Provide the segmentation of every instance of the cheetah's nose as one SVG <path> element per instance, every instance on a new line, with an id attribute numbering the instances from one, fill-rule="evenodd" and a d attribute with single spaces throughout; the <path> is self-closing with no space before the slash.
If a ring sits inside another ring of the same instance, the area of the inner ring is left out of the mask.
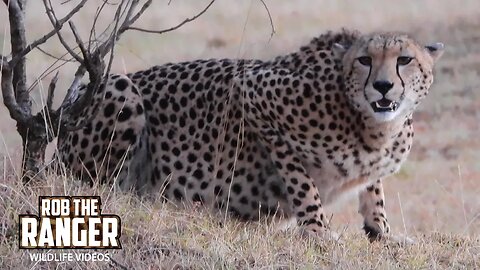
<path id="1" fill-rule="evenodd" d="M 380 92 L 383 96 L 385 96 L 389 90 L 393 88 L 394 84 L 394 83 L 387 81 L 375 81 L 373 84 L 374 89 L 375 89 Z"/>

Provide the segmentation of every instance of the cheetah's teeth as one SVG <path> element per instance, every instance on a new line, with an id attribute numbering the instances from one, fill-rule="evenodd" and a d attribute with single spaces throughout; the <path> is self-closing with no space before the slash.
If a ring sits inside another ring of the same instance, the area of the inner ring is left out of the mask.
<path id="1" fill-rule="evenodd" d="M 384 111 L 389 110 L 391 112 L 393 112 L 397 110 L 399 104 L 398 103 L 398 102 L 391 101 L 387 106 L 384 106 L 379 103 L 380 102 L 375 102 L 374 104 L 377 109 L 380 109 Z"/>
<path id="2" fill-rule="evenodd" d="M 377 101 L 375 105 L 379 108 L 388 108 L 393 109 L 395 107 L 395 103 L 393 102 L 389 102 L 391 103 L 387 106 L 384 106 L 380 105 Z"/>

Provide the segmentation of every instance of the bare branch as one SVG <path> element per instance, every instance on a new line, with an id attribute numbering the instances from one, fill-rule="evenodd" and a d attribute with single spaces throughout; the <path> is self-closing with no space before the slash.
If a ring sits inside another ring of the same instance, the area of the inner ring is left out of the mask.
<path id="1" fill-rule="evenodd" d="M 161 34 L 176 30 L 186 24 L 195 20 L 206 12 L 215 1 L 216 0 L 212 0 L 204 9 L 194 16 L 192 18 L 188 18 L 183 21 L 177 25 L 173 27 L 167 29 L 161 30 L 153 30 L 136 27 L 130 26 L 127 27 L 126 30 L 134 30 L 148 33 Z"/>
<path id="2" fill-rule="evenodd" d="M 59 72 L 57 70 L 57 72 L 50 82 L 48 89 L 47 101 L 45 106 L 44 108 L 39 114 L 43 115 L 43 119 L 45 120 L 45 124 L 47 137 L 46 138 L 49 143 L 56 135 L 54 134 L 58 134 L 58 126 L 56 125 L 58 122 L 58 118 L 54 111 L 52 109 L 54 97 L 54 93 L 58 79 Z"/>
<path id="3" fill-rule="evenodd" d="M 74 91 L 77 91 L 80 84 L 80 81 L 87 70 L 89 74 L 91 83 L 96 84 L 103 73 L 104 67 L 102 57 L 109 51 L 105 49 L 106 44 L 114 44 L 116 34 L 115 34 L 119 19 L 120 19 L 120 13 L 122 6 L 121 4 L 116 12 L 115 19 L 116 21 L 115 28 L 112 34 L 112 38 L 110 38 L 103 44 L 92 53 L 86 50 L 74 24 L 70 22 L 69 23 L 78 45 L 84 57 L 84 64 L 76 71 L 74 82 L 70 88 L 65 98 L 66 103 L 62 104 L 63 109 L 74 105 L 81 110 L 94 95 L 89 90 L 81 99 L 76 102 L 77 97 Z M 68 113 L 76 114 L 78 111 L 71 108 Z M 76 106 L 77 103 L 82 105 L 80 106 Z M 100 70 L 99 67 L 103 67 Z M 80 104 L 85 102 L 86 104 Z M 93 61 L 97 63 L 92 63 Z"/>
<path id="4" fill-rule="evenodd" d="M 85 67 L 81 65 L 77 70 L 75 74 L 74 79 L 67 92 L 61 105 L 58 110 L 61 110 L 66 108 L 75 102 L 75 101 L 78 97 L 78 90 L 81 84 L 81 80 L 83 77 L 86 71 Z"/>
<path id="5" fill-rule="evenodd" d="M 13 73 L 6 58 L 1 55 L 1 60 L 0 67 L 2 76 L 1 85 L 2 90 L 2 94 L 4 101 L 4 103 L 9 111 L 11 117 L 18 122 L 22 123 L 26 123 L 28 121 L 29 115 L 25 113 L 17 102 L 14 91 L 12 82 L 13 78 Z"/>
<path id="6" fill-rule="evenodd" d="M 70 112 L 68 113 L 73 113 L 73 111 L 67 109 L 78 100 L 78 90 L 81 84 L 81 81 L 86 72 L 89 71 L 95 72 L 88 63 L 90 59 L 94 53 L 91 53 L 90 48 L 86 49 L 74 24 L 69 21 L 70 27 L 76 40 L 77 46 L 73 48 L 80 48 L 81 51 L 84 58 L 77 70 L 75 74 L 74 79 L 72 83 L 68 89 L 63 101 L 57 112 L 61 110 L 66 110 Z M 52 8 L 51 3 L 44 0 L 45 8 L 46 6 L 47 11 L 51 17 L 51 20 L 55 21 L 54 12 Z M 102 57 L 108 53 L 108 50 L 102 50 L 102 52 L 97 51 L 96 53 L 100 53 L 101 57 Z M 96 22 L 101 13 L 97 11 L 94 21 Z M 116 40 L 108 40 L 109 45 Z M 67 51 L 72 51 L 72 49 L 67 45 Z M 118 14 L 116 17 L 116 24 L 118 24 Z M 107 4 L 106 0 L 102 6 L 102 7 Z M 104 48 L 107 46 L 100 46 Z M 120 3 L 123 4 L 124 0 Z"/>
<path id="7" fill-rule="evenodd" d="M 127 27 L 134 23 L 140 16 L 151 4 L 152 0 L 148 0 L 142 7 L 140 11 L 132 18 L 131 17 L 135 8 L 138 4 L 139 0 L 130 0 L 131 3 L 127 10 L 127 5 L 121 13 L 125 0 L 123 0 L 120 4 L 116 12 L 114 22 L 114 30 L 111 34 L 109 38 L 102 44 L 97 47 L 97 51 L 101 53 L 104 57 L 108 52 L 112 45 L 112 43 L 117 41 L 120 37 L 127 29 Z M 126 13 L 122 23 L 118 26 L 123 13 Z M 110 38 L 114 35 L 115 37 L 114 39 Z"/>
<path id="8" fill-rule="evenodd" d="M 69 24 L 76 41 L 78 47 L 82 53 L 83 59 L 76 55 L 70 47 L 65 41 L 60 33 L 57 34 L 62 44 L 68 52 L 80 62 L 81 64 L 75 73 L 75 77 L 59 109 L 54 113 L 60 117 L 61 125 L 65 127 L 69 131 L 73 129 L 69 128 L 71 120 L 81 113 L 89 104 L 93 98 L 101 83 L 101 80 L 105 67 L 104 63 L 102 59 L 109 51 L 106 46 L 100 46 L 93 52 L 85 48 L 84 44 L 74 24 L 69 20 Z M 115 22 L 115 29 L 111 36 L 104 44 L 114 44 L 116 39 L 116 31 L 120 17 L 119 15 L 125 1 L 122 1 L 117 11 Z M 90 82 L 88 85 L 86 91 L 79 99 L 78 92 L 81 84 L 81 80 L 86 72 L 89 72 Z M 48 15 L 53 25 L 56 26 L 56 18 L 50 0 L 44 0 L 44 4 Z M 95 22 L 101 14 L 97 12 Z M 81 128 L 78 125 L 74 128 Z M 83 121 L 85 124 L 89 122 Z"/>
<path id="9" fill-rule="evenodd" d="M 89 66 L 88 68 L 89 62 L 88 64 L 89 58 L 89 53 L 85 47 L 84 46 L 80 36 L 77 31 L 75 25 L 72 23 L 74 22 L 69 21 L 69 25 L 75 38 L 77 45 L 80 49 L 84 58 L 83 59 L 83 64 L 86 65 L 88 71 Z"/>
<path id="10" fill-rule="evenodd" d="M 128 30 L 128 27 L 134 23 L 146 10 L 147 9 L 148 9 L 152 2 L 152 0 L 148 0 L 142 7 L 131 19 L 128 16 L 127 19 L 129 20 L 125 20 L 125 24 L 120 27 L 120 31 L 118 32 L 122 33 L 127 30 Z M 133 7 L 133 4 L 132 5 Z"/>
<path id="11" fill-rule="evenodd" d="M 131 26 L 145 11 L 151 4 L 153 0 L 147 0 L 142 6 L 139 11 L 135 13 L 135 10 L 138 6 L 140 0 L 122 0 L 119 4 L 114 17 L 114 26 L 109 37 L 102 43 L 101 42 L 93 52 L 90 47 L 95 24 L 106 2 L 97 10 L 93 25 L 90 33 L 88 50 L 84 45 L 78 32 L 74 24 L 69 22 L 73 34 L 82 54 L 83 60 L 75 75 L 75 78 L 67 93 L 60 107 L 56 112 L 57 115 L 62 115 L 60 120 L 65 131 L 70 131 L 80 128 L 91 120 L 90 118 L 95 117 L 96 111 L 86 119 L 82 119 L 81 123 L 77 123 L 72 126 L 72 120 L 78 119 L 77 116 L 84 111 L 84 109 L 90 105 L 95 94 L 101 85 L 107 84 L 111 67 L 113 61 L 115 44 L 123 32 L 129 30 Z M 213 0 L 200 12 L 193 17 L 185 20 L 179 25 L 163 31 L 164 32 L 172 31 L 189 22 L 194 20 L 203 14 L 216 1 Z M 80 98 L 78 92 L 80 88 L 82 76 L 88 71 L 90 82 Z M 56 19 L 50 1 L 52 0 L 44 0 L 47 12 L 54 26 Z M 106 70 L 103 58 L 110 52 L 110 58 Z M 72 51 L 68 45 L 63 41 L 61 35 L 57 33 L 61 42 L 70 53 Z"/>
<path id="12" fill-rule="evenodd" d="M 58 57 L 49 52 L 45 50 L 40 47 L 37 47 L 36 49 L 47 56 L 48 56 L 56 60 L 55 63 L 59 61 L 66 62 L 76 62 L 72 59 L 74 58 L 67 59 L 64 59 L 65 56 L 69 54 L 67 53 L 65 54 L 60 57 Z"/>
<path id="13" fill-rule="evenodd" d="M 54 96 L 54 92 L 58 78 L 59 73 L 57 72 L 53 78 L 52 79 L 49 85 L 48 92 L 46 107 L 47 105 L 47 111 L 51 111 L 53 103 Z"/>
<path id="14" fill-rule="evenodd" d="M 18 60 L 18 58 L 23 57 L 29 53 L 32 50 L 40 45 L 44 43 L 59 31 L 62 29 L 64 23 L 68 21 L 83 7 L 87 0 L 82 0 L 79 4 L 72 9 L 65 17 L 57 21 L 57 25 L 56 26 L 55 25 L 53 30 L 46 34 L 42 37 L 36 40 L 31 43 L 21 52 L 17 55 L 17 58 L 11 60 L 14 64 Z"/>
<path id="15" fill-rule="evenodd" d="M 265 0 L 260 0 L 260 1 L 263 5 L 266 10 L 270 21 L 271 29 L 270 39 L 269 42 L 275 33 L 276 33 L 272 17 L 270 11 L 268 7 L 264 1 Z"/>
<path id="16" fill-rule="evenodd" d="M 66 97 L 69 104 L 62 105 L 60 109 L 65 109 L 64 115 L 62 118 L 63 125 L 66 131 L 73 131 L 81 128 L 95 118 L 98 112 L 99 106 L 92 112 L 90 116 L 79 123 L 72 125 L 69 120 L 80 113 L 91 101 L 97 90 L 103 85 L 107 84 L 111 67 L 113 61 L 115 41 L 117 40 L 117 31 L 121 16 L 124 1 L 123 0 L 117 9 L 114 20 L 114 28 L 110 37 L 92 53 L 86 52 L 84 54 L 85 61 L 84 65 L 90 76 L 90 82 L 87 87 L 86 92 L 78 100 L 78 89 L 79 85 L 71 87 Z M 70 25 L 79 45 L 82 43 L 72 22 Z M 103 58 L 110 51 L 110 57 L 108 67 L 105 69 Z M 103 73 L 105 74 L 102 82 L 101 79 Z M 78 78 L 78 83 L 81 77 L 75 76 Z M 84 76 L 77 71 L 78 75 Z M 86 49 L 83 47 L 82 52 Z M 109 48 L 105 46 L 111 46 Z"/>
<path id="17" fill-rule="evenodd" d="M 121 5 L 117 10 L 115 14 L 115 22 L 114 29 L 110 38 L 110 57 L 107 69 L 105 72 L 105 76 L 104 85 L 106 85 L 109 77 L 109 75 L 113 61 L 114 52 L 115 44 L 118 38 L 119 33 L 118 32 L 119 23 L 121 15 Z M 133 1 L 128 11 L 124 22 L 131 19 L 130 18 L 131 14 L 138 3 L 138 0 L 133 0 Z"/>
<path id="18" fill-rule="evenodd" d="M 40 81 L 53 72 L 57 70 L 69 62 L 74 62 L 73 59 L 74 58 L 67 59 L 63 59 L 63 57 L 70 54 L 66 53 L 59 60 L 57 57 L 53 56 L 56 60 L 41 73 L 35 81 L 31 84 L 27 90 L 29 93 L 33 90 L 35 86 L 37 86 Z M 55 66 L 59 61 L 63 61 L 60 65 L 56 66 Z M 37 49 L 40 48 L 39 46 Z"/>
<path id="19" fill-rule="evenodd" d="M 92 26 L 90 32 L 88 44 L 88 49 L 90 52 L 91 46 L 91 45 L 93 42 L 94 35 L 96 40 L 96 32 L 95 30 L 98 19 L 99 18 L 101 13 L 108 2 L 107 0 L 103 0 L 103 4 L 98 8 L 95 14 L 94 20 L 92 24 Z"/>
<path id="20" fill-rule="evenodd" d="M 59 22 L 57 19 L 50 0 L 43 0 L 44 5 L 46 12 L 47 15 L 53 27 L 58 31 L 54 32 L 56 33 L 58 38 L 62 44 L 64 48 L 68 51 L 71 56 L 80 63 L 83 63 L 83 59 L 76 53 L 73 50 L 68 44 L 65 40 L 60 32 L 60 28 Z"/>
<path id="21" fill-rule="evenodd" d="M 131 0 L 131 2 L 130 7 L 129 7 L 125 17 L 125 22 L 129 23 L 130 20 L 132 16 L 133 12 L 137 6 L 139 2 L 139 0 Z M 142 8 L 143 10 L 143 7 Z"/>

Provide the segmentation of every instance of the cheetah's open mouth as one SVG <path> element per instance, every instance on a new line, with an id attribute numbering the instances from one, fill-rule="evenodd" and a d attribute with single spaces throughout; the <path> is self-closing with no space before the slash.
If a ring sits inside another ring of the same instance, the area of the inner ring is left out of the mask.
<path id="1" fill-rule="evenodd" d="M 399 103 L 385 98 L 382 98 L 382 99 L 375 102 L 372 102 L 371 105 L 373 109 L 374 112 L 395 112 L 399 106 Z"/>

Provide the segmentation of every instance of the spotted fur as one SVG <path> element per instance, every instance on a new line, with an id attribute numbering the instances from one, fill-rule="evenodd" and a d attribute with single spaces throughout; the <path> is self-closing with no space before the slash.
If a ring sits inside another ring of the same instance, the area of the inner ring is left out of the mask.
<path id="1" fill-rule="evenodd" d="M 412 114 L 420 101 L 426 96 L 433 79 L 433 63 L 441 54 L 441 44 L 424 47 L 406 35 L 393 33 L 363 35 L 345 31 L 338 33 L 328 33 L 316 38 L 296 52 L 267 61 L 222 59 L 201 60 L 166 64 L 123 76 L 114 75 L 105 89 L 107 97 L 101 104 L 99 115 L 82 130 L 66 134 L 60 142 L 60 152 L 63 160 L 74 173 L 105 181 L 115 179 L 121 187 L 135 187 L 142 192 L 161 194 L 166 200 L 201 203 L 228 210 L 232 215 L 245 219 L 256 219 L 261 214 L 277 213 L 295 217 L 299 225 L 310 233 L 323 234 L 329 230 L 323 207 L 346 193 L 360 192 L 360 212 L 364 218 L 364 229 L 372 240 L 390 233 L 384 206 L 385 202 L 381 179 L 398 171 L 410 151 L 413 137 Z M 95 169 L 106 154 L 110 161 L 103 171 Z M 110 169 L 111 164 L 116 165 L 126 156 L 123 170 Z"/>

